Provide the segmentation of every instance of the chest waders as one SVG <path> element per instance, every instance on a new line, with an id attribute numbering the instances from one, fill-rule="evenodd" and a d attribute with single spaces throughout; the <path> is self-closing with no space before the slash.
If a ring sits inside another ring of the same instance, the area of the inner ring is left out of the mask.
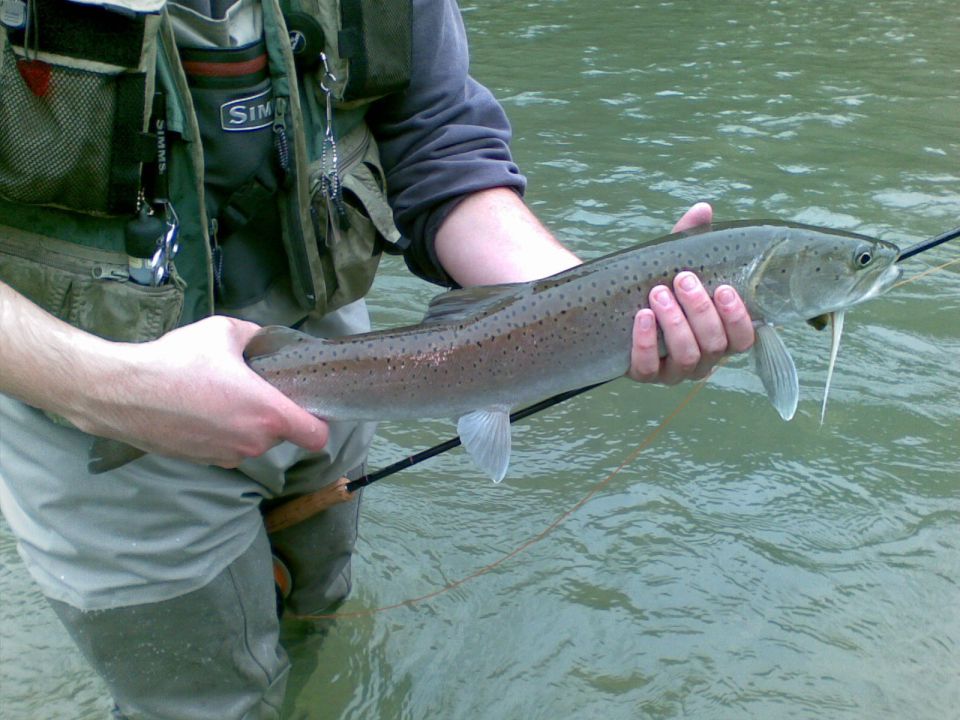
<path id="1" fill-rule="evenodd" d="M 30 0 L 24 18 L 13 18 L 0 35 L 0 278 L 44 309 L 74 326 L 112 340 L 142 342 L 214 312 L 214 249 L 218 241 L 216 219 L 206 217 L 202 137 L 164 0 L 103 0 L 97 4 Z M 276 203 L 292 298 L 304 314 L 330 312 L 361 297 L 369 290 L 382 250 L 400 242 L 386 198 L 384 175 L 364 115 L 372 99 L 405 87 L 410 73 L 411 0 L 283 0 L 262 0 L 264 42 L 274 103 L 271 121 L 280 169 L 275 193 L 262 201 Z M 147 265 L 146 272 L 135 272 L 130 247 Z"/>

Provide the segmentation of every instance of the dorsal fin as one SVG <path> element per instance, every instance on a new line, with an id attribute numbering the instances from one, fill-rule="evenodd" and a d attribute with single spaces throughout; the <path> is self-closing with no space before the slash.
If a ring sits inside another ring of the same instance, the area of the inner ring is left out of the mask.
<path id="1" fill-rule="evenodd" d="M 244 358 L 248 362 L 260 357 L 273 354 L 293 344 L 313 339 L 312 337 L 297 330 L 281 326 L 265 326 L 258 331 L 248 343 L 244 350 Z"/>
<path id="2" fill-rule="evenodd" d="M 524 282 L 498 285 L 478 286 L 454 290 L 435 296 L 431 301 L 421 324 L 433 324 L 443 322 L 455 322 L 465 320 L 507 305 L 522 296 L 525 292 L 529 292 L 530 284 Z"/>
<path id="3" fill-rule="evenodd" d="M 712 232 L 715 228 L 713 223 L 707 222 L 709 223 L 704 223 L 691 227 L 679 232 L 675 233 L 675 235 L 684 236 L 692 236 Z"/>

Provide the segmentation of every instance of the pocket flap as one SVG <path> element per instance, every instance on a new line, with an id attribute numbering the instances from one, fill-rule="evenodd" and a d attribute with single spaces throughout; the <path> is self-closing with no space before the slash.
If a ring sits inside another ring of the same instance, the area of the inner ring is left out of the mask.
<path id="1" fill-rule="evenodd" d="M 370 219 L 381 236 L 388 242 L 396 245 L 401 239 L 400 234 L 394 223 L 392 210 L 386 200 L 385 193 L 381 190 L 382 175 L 379 167 L 370 163 L 365 159 L 343 177 L 343 186 L 355 194 L 363 205 Z M 379 182 L 376 172 L 381 178 Z"/>

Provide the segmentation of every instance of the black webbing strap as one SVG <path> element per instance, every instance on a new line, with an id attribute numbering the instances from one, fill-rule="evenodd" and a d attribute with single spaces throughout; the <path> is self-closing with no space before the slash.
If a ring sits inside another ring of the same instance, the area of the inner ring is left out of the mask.
<path id="1" fill-rule="evenodd" d="M 151 134 L 143 132 L 144 122 L 144 100 L 146 89 L 146 75 L 142 73 L 124 73 L 116 77 L 115 109 L 107 204 L 109 211 L 115 214 L 135 213 L 138 208 L 142 164 L 156 158 L 156 138 Z"/>
<path id="2" fill-rule="evenodd" d="M 246 225 L 270 204 L 276 203 L 276 185 L 272 183 L 266 184 L 258 178 L 254 178 L 233 192 L 221 208 L 218 220 L 218 235 L 223 241 Z"/>
<path id="3" fill-rule="evenodd" d="M 30 0 L 32 12 L 40 29 L 38 47 L 42 51 L 130 68 L 138 66 L 143 47 L 145 28 L 145 16 L 96 6 L 89 3 L 67 2 L 60 0 Z M 9 30 L 10 43 L 20 46 L 24 46 L 24 29 Z M 31 38 L 31 47 L 36 39 Z"/>

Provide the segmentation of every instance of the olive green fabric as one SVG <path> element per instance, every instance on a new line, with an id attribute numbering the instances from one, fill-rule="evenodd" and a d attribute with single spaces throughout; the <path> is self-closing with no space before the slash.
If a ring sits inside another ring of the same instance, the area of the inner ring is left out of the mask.
<path id="1" fill-rule="evenodd" d="M 10 227 L 0 228 L 0 278 L 49 313 L 81 329 L 92 331 L 110 340 L 130 342 L 154 339 L 175 327 L 183 308 L 184 284 L 175 271 L 170 281 L 158 287 L 147 287 L 129 281 L 126 253 L 78 245 Z"/>
<path id="2" fill-rule="evenodd" d="M 104 14 L 126 25 L 123 30 L 130 52 L 109 59 L 125 64 L 115 65 L 95 57 L 94 48 L 71 32 L 56 34 L 47 44 L 76 46 L 77 56 L 29 51 L 14 46 L 7 31 L 0 35 L 0 198 L 33 205 L 45 205 L 102 215 L 133 211 L 136 207 L 142 153 L 151 151 L 146 132 L 149 105 L 153 98 L 159 16 L 140 13 L 121 17 L 99 8 L 68 7 L 67 30 L 76 27 L 94 28 Z M 45 75 L 34 76 L 34 84 L 26 82 L 19 63 L 43 60 Z M 36 9 L 41 15 L 59 12 L 41 5 Z"/>
<path id="3" fill-rule="evenodd" d="M 107 68 L 84 61 L 38 56 L 57 65 L 61 85 L 84 72 L 109 106 L 112 77 L 117 73 L 141 73 L 145 76 L 143 108 L 151 107 L 154 87 L 165 94 L 169 196 L 180 222 L 176 278 L 170 288 L 149 289 L 139 294 L 119 277 L 125 225 L 131 215 L 111 215 L 103 203 L 103 174 L 110 163 L 109 142 L 88 135 L 110 133 L 105 126 L 96 126 L 80 88 L 57 101 L 56 124 L 24 117 L 21 105 L 11 104 L 9 88 L 17 87 L 19 98 L 43 112 L 45 98 L 32 98 L 15 67 L 14 48 L 0 35 L 0 78 L 4 87 L 0 103 L 0 137 L 16 139 L 16 148 L 0 147 L 0 234 L 10 238 L 26 231 L 44 239 L 30 256 L 35 269 L 26 272 L 20 252 L 0 262 L 0 278 L 67 321 L 104 338 L 146 341 L 179 324 L 192 322 L 216 311 L 210 244 L 217 242 L 216 228 L 206 215 L 202 178 L 203 150 L 191 99 L 167 14 L 156 2 L 131 6 L 148 9 L 142 57 L 135 68 Z M 377 150 L 363 119 L 369 100 L 334 104 L 333 117 L 348 224 L 333 230 L 327 220 L 327 202 L 321 191 L 321 142 L 325 128 L 327 98 L 321 69 L 298 79 L 288 37 L 277 0 L 265 0 L 262 4 L 265 37 L 275 100 L 275 132 L 285 135 L 290 151 L 285 183 L 278 194 L 282 238 L 288 261 L 290 303 L 300 307 L 302 316 L 333 311 L 365 295 L 376 271 L 383 242 L 396 243 L 400 238 L 386 200 L 384 178 Z M 70 301 L 102 299 L 82 312 L 75 304 L 69 312 L 54 307 L 59 273 L 37 269 L 45 263 L 43 252 L 57 241 L 114 253 L 112 275 L 85 279 L 86 289 Z M 74 114 L 83 127 L 67 167 L 44 151 L 42 134 L 52 134 Z M 336 38 L 338 3 L 330 0 L 300 0 L 294 7 L 317 15 L 328 38 Z M 149 298 L 143 307 L 152 317 L 131 323 L 120 333 L 119 319 L 137 311 L 129 302 L 114 313 L 103 308 L 115 295 Z M 15 133 L 16 126 L 31 125 L 38 135 L 27 143 Z M 335 40 L 330 56 L 334 72 L 346 77 L 347 66 L 336 57 Z M 145 110 L 141 130 L 149 129 Z M 232 308 L 230 314 L 243 316 L 243 312 Z"/>

